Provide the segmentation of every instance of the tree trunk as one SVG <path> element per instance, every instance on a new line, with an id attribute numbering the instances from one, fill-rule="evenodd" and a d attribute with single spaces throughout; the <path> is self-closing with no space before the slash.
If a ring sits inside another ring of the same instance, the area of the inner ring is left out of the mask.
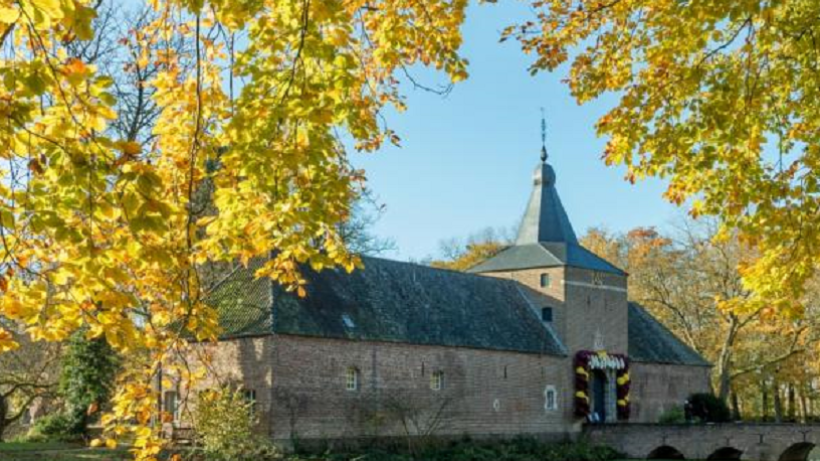
<path id="1" fill-rule="evenodd" d="M 783 413 L 781 397 L 780 392 L 780 383 L 776 380 L 774 380 L 773 391 L 774 414 L 775 422 L 777 423 L 781 423 L 783 419 Z"/>
<path id="2" fill-rule="evenodd" d="M 7 427 L 7 416 L 9 408 L 7 400 L 4 395 L 0 394 L 0 442 L 4 442 L 4 434 Z"/>
<path id="3" fill-rule="evenodd" d="M 733 421 L 739 421 L 742 419 L 739 401 L 737 393 L 733 390 L 731 394 L 732 416 Z"/>
<path id="4" fill-rule="evenodd" d="M 717 363 L 718 385 L 718 396 L 723 402 L 727 402 L 729 397 L 731 382 L 731 366 L 732 352 L 735 341 L 740 325 L 738 318 L 734 315 L 730 315 L 729 320 L 729 326 L 728 331 L 720 352 Z"/>
<path id="5" fill-rule="evenodd" d="M 809 417 L 808 412 L 806 396 L 806 385 L 801 386 L 799 395 L 800 401 L 801 416 L 800 421 L 804 423 L 808 422 Z"/>
<path id="6" fill-rule="evenodd" d="M 768 388 L 765 380 L 760 382 L 760 386 L 762 397 L 762 417 L 764 421 L 767 421 L 769 416 L 768 412 L 769 408 L 769 404 L 768 399 L 769 401 Z"/>
<path id="7" fill-rule="evenodd" d="M 788 418 L 789 422 L 796 422 L 796 398 L 794 386 L 791 382 L 787 386 L 788 411 L 787 409 Z"/>

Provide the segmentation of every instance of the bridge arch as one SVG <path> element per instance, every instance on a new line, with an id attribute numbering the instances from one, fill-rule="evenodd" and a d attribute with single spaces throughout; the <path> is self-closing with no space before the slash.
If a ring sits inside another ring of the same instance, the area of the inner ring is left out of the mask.
<path id="1" fill-rule="evenodd" d="M 779 456 L 779 461 L 807 461 L 810 453 L 815 448 L 815 444 L 807 442 L 800 442 L 802 443 L 797 443 L 790 446 Z"/>
<path id="2" fill-rule="evenodd" d="M 649 453 L 646 457 L 647 460 L 684 460 L 685 458 L 683 454 L 677 449 L 671 446 L 667 445 L 663 445 L 656 448 Z"/>
<path id="3" fill-rule="evenodd" d="M 743 453 L 744 452 L 740 450 L 733 447 L 727 447 L 723 447 L 716 450 L 706 458 L 711 461 L 740 461 Z"/>

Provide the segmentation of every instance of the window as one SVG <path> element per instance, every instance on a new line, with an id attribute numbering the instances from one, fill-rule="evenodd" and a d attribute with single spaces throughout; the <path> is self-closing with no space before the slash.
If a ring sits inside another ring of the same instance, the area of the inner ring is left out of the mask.
<path id="1" fill-rule="evenodd" d="M 603 274 L 600 272 L 593 272 L 592 275 L 592 284 L 596 286 L 602 286 L 603 284 Z"/>
<path id="2" fill-rule="evenodd" d="M 546 273 L 542 273 L 540 276 L 540 285 L 542 288 L 546 288 L 550 286 L 551 284 L 551 279 L 550 274 Z"/>
<path id="3" fill-rule="evenodd" d="M 252 417 L 255 416 L 256 410 L 256 394 L 255 390 L 251 389 L 243 389 L 243 397 L 248 406 L 249 415 Z"/>
<path id="4" fill-rule="evenodd" d="M 553 320 L 553 309 L 550 307 L 544 307 L 541 312 L 542 316 L 542 321 L 545 322 L 552 322 Z"/>
<path id="5" fill-rule="evenodd" d="M 550 385 L 551 386 L 547 386 L 544 392 L 545 400 L 544 406 L 545 410 L 550 411 L 557 410 L 558 405 L 557 400 L 557 392 L 555 387 Z"/>
<path id="6" fill-rule="evenodd" d="M 164 395 L 164 410 L 170 417 L 172 422 L 176 422 L 178 419 L 178 409 L 177 393 L 173 391 L 167 391 Z"/>
<path id="7" fill-rule="evenodd" d="M 444 376 L 442 371 L 435 371 L 431 376 L 430 384 L 430 388 L 435 391 L 439 391 L 443 388 L 444 380 Z"/>
<path id="8" fill-rule="evenodd" d="M 355 328 L 355 324 L 349 315 L 345 314 L 342 315 L 342 320 L 344 324 L 347 328 Z"/>
<path id="9" fill-rule="evenodd" d="M 359 371 L 354 367 L 349 367 L 346 371 L 346 389 L 349 391 L 357 391 L 359 387 Z"/>

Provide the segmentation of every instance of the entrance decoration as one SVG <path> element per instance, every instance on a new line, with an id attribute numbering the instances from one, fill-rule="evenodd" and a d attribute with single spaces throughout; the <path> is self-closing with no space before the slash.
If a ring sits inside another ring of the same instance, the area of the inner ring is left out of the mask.
<path id="1" fill-rule="evenodd" d="M 586 418 L 591 413 L 590 388 L 590 380 L 591 372 L 595 370 L 610 370 L 615 371 L 617 407 L 617 416 L 619 420 L 627 420 L 630 414 L 629 393 L 630 388 L 629 365 L 628 357 L 622 354 L 610 354 L 605 351 L 579 351 L 574 358 L 575 382 L 575 393 L 574 404 L 576 416 Z"/>

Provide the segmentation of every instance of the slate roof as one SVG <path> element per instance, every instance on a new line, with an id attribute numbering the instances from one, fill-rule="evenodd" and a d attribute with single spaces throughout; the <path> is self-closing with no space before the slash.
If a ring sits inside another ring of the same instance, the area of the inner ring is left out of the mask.
<path id="1" fill-rule="evenodd" d="M 581 246 L 578 241 L 576 235 L 555 187 L 556 177 L 554 170 L 548 163 L 542 162 L 536 167 L 533 178 L 533 189 L 525 212 L 519 227 L 518 234 L 515 244 L 489 259 L 468 270 L 473 273 L 516 270 L 543 267 L 569 266 L 624 275 L 624 272 Z"/>
<path id="2" fill-rule="evenodd" d="M 700 366 L 712 366 L 703 357 L 679 339 L 641 306 L 631 301 L 628 306 L 628 354 L 631 360 L 638 362 Z"/>
<path id="3" fill-rule="evenodd" d="M 256 279 L 253 274 L 255 267 L 236 270 L 220 284 L 208 301 L 219 310 L 224 339 L 277 333 L 343 339 L 381 341 L 564 355 L 567 351 L 552 331 L 546 328 L 537 317 L 539 307 L 527 288 L 515 281 L 462 273 L 401 262 L 365 257 L 365 268 L 348 274 L 342 270 L 305 271 L 309 284 L 307 298 L 301 298 L 278 289 L 267 279 Z M 683 342 L 638 304 L 628 303 L 629 357 L 636 362 L 706 366 L 712 365 Z M 353 326 L 347 326 L 344 316 L 348 317 Z"/>
<path id="4" fill-rule="evenodd" d="M 547 162 L 543 162 L 536 167 L 533 177 L 534 186 L 524 215 L 520 224 L 516 241 L 516 245 L 523 245 L 544 242 L 551 242 L 578 243 L 576 235 L 555 187 L 556 175 L 552 167 Z"/>
<path id="5" fill-rule="evenodd" d="M 206 301 L 217 309 L 219 314 L 219 322 L 224 332 L 223 338 L 264 335 L 272 333 L 273 319 L 271 315 L 272 284 L 269 278 L 255 278 L 254 273 L 259 266 L 258 262 L 251 262 L 248 268 L 239 268 L 231 273 L 217 285 Z"/>
<path id="6" fill-rule="evenodd" d="M 576 243 L 543 242 L 523 245 L 515 245 L 508 247 L 489 259 L 469 269 L 468 272 L 479 273 L 547 267 L 567 266 L 576 267 L 621 275 L 625 275 L 625 272 Z"/>
<path id="7" fill-rule="evenodd" d="M 329 269 L 319 272 L 305 269 L 308 297 L 302 298 L 274 287 L 268 280 L 253 280 L 253 269 L 243 269 L 232 274 L 215 290 L 210 302 L 219 309 L 225 338 L 276 333 L 331 338 L 409 343 L 564 355 L 566 350 L 551 330 L 541 323 L 533 298 L 522 285 L 510 280 L 480 276 L 396 261 L 363 257 L 365 268 L 348 273 L 341 269 Z M 346 324 L 345 315 L 352 323 L 352 327 Z"/>

